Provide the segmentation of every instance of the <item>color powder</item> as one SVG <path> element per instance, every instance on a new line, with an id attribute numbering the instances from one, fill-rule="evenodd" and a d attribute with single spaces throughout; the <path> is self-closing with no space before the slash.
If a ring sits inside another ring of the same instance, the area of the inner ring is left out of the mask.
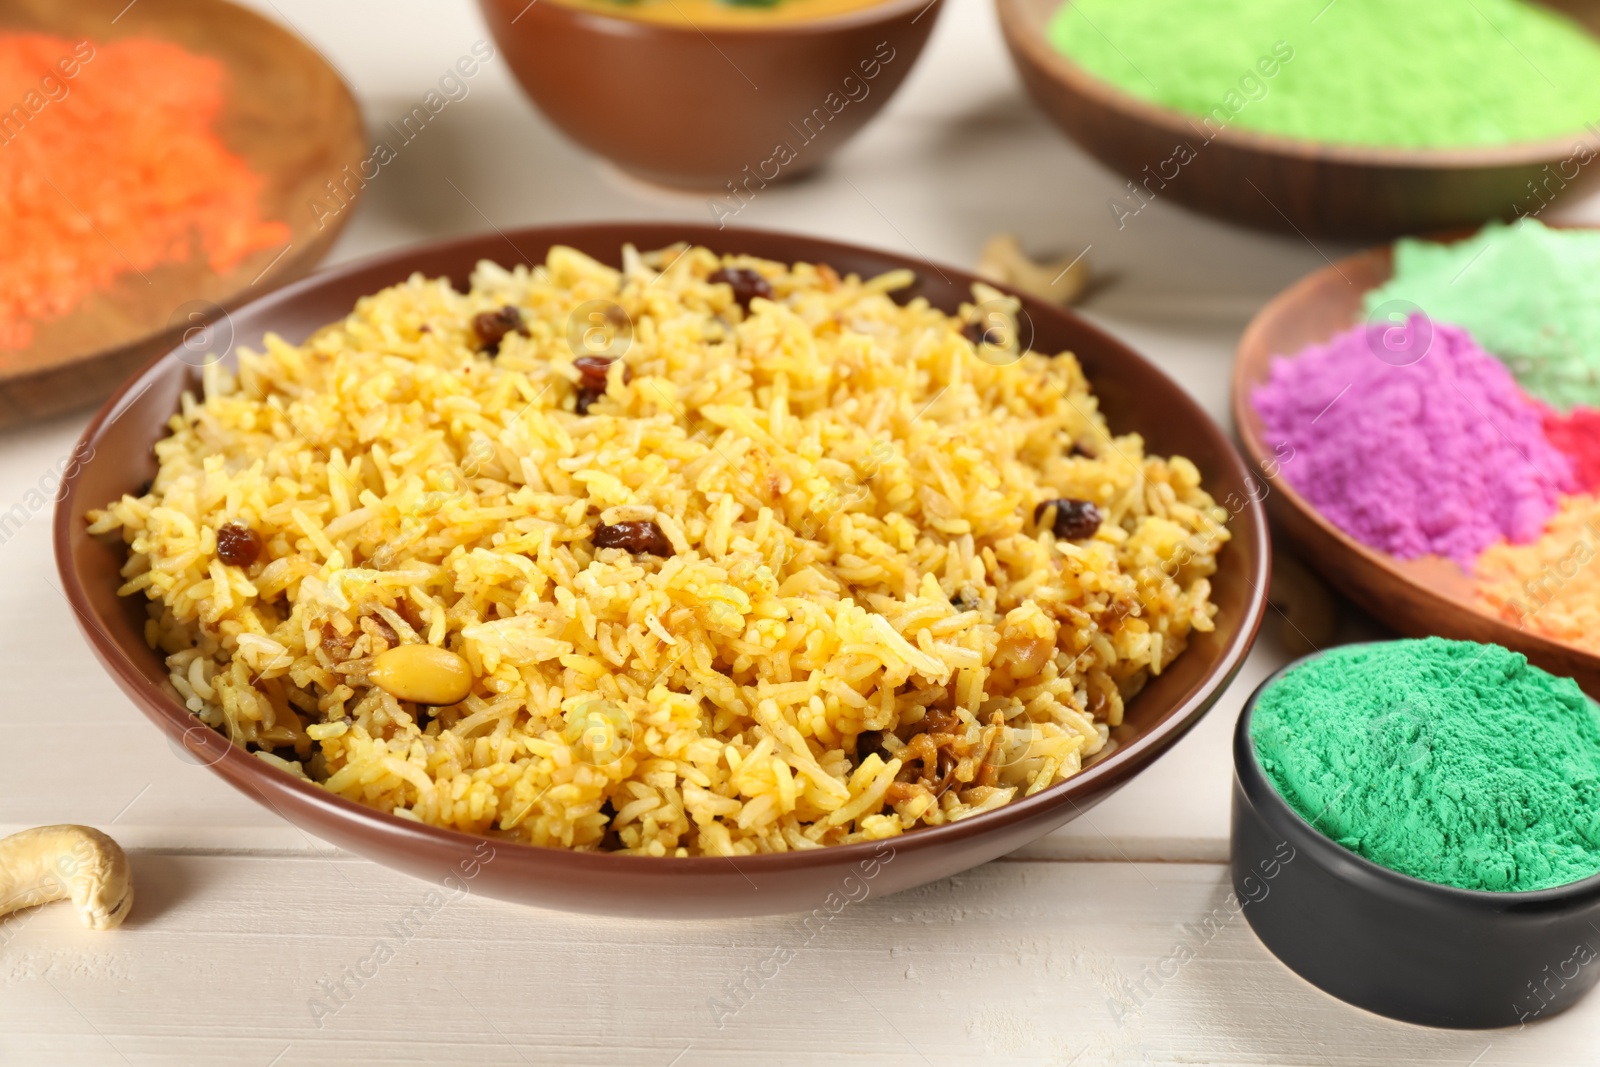
<path id="1" fill-rule="evenodd" d="M 1251 735 L 1267 778 L 1295 811 L 1336 843 L 1384 867 L 1434 883 L 1476 890 L 1519 892 L 1564 885 L 1600 873 L 1600 714 L 1572 680 L 1556 678 L 1503 647 L 1431 638 L 1335 648 L 1296 667 L 1264 690 L 1252 714 Z"/>
<path id="2" fill-rule="evenodd" d="M 1518 0 L 1343 0 L 1074 0 L 1058 9 L 1047 30 L 1051 44 L 1093 74 L 1130 94 L 1195 116 L 1197 135 L 1206 139 L 1228 126 L 1322 142 L 1417 147 L 1471 146 L 1542 140 L 1575 133 L 1600 117 L 1600 44 L 1562 15 Z"/>
<path id="3" fill-rule="evenodd" d="M 224 146 L 212 129 L 225 103 L 226 71 L 220 63 L 158 39 L 130 38 L 99 45 L 36 34 L 0 33 L 0 263 L 0 352 L 25 348 L 32 342 L 37 324 L 66 314 L 120 277 L 201 255 L 218 274 L 234 269 L 251 252 L 286 244 L 291 233 L 285 223 L 261 219 L 257 205 L 264 181 Z"/>
<path id="4" fill-rule="evenodd" d="M 1593 563 L 1600 554 L 1600 499 L 1588 495 L 1567 497 L 1541 538 L 1527 545 L 1496 544 L 1485 551 L 1476 564 L 1478 591 L 1488 611 L 1519 627 L 1569 644 L 1600 656 L 1600 575 Z"/>
<path id="5" fill-rule="evenodd" d="M 1549 442 L 1569 457 L 1572 463 L 1577 489 L 1586 492 L 1600 489 L 1600 410 L 1589 408 L 1575 408 L 1565 415 L 1547 409 L 1542 416 L 1545 434 Z"/>
<path id="6" fill-rule="evenodd" d="M 1472 238 L 1448 245 L 1405 238 L 1396 244 L 1394 278 L 1365 297 L 1368 311 L 1393 301 L 1408 301 L 1430 317 L 1467 328 L 1481 345 L 1507 364 L 1527 392 L 1564 412 L 1575 405 L 1600 406 L 1600 232 L 1550 229 L 1534 219 L 1510 225 L 1491 223 Z"/>
<path id="7" fill-rule="evenodd" d="M 1279 457 L 1281 476 L 1336 526 L 1363 543 L 1405 560 L 1429 554 L 1449 557 L 1468 569 L 1479 552 L 1501 538 L 1522 543 L 1536 539 L 1572 482 L 1571 462 L 1544 439 L 1540 410 L 1525 398 L 1504 366 L 1480 349 L 1464 330 L 1418 318 L 1409 320 L 1409 351 L 1394 350 L 1393 327 L 1362 324 L 1294 357 L 1274 359 L 1267 380 L 1251 397 L 1262 420 L 1267 447 Z"/>

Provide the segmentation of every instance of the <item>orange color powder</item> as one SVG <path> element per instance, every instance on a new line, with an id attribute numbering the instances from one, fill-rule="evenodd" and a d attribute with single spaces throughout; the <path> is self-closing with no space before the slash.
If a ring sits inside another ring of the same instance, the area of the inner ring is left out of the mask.
<path id="1" fill-rule="evenodd" d="M 1566 497 L 1541 538 L 1529 544 L 1513 545 L 1502 542 L 1485 550 L 1477 562 L 1478 592 L 1489 611 L 1527 629 L 1600 655 L 1600 497 L 1586 495 Z"/>
<path id="2" fill-rule="evenodd" d="M 289 242 L 290 230 L 284 222 L 262 219 L 257 205 L 264 181 L 226 148 L 212 129 L 224 106 L 228 74 L 221 63 L 157 39 L 131 38 L 100 45 L 29 33 L 0 34 L 0 352 L 28 347 L 38 322 L 65 315 L 120 276 L 203 255 L 213 271 L 227 273 L 253 252 Z"/>

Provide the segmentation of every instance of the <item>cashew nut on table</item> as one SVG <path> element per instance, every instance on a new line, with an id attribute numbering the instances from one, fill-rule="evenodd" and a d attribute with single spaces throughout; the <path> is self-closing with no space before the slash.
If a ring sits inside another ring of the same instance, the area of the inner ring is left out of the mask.
<path id="1" fill-rule="evenodd" d="M 1017 238 L 1011 234 L 1000 234 L 991 238 L 982 249 L 975 274 L 998 284 L 1007 285 L 1039 298 L 1062 305 L 1071 305 L 1083 296 L 1091 281 L 1091 271 L 1085 255 L 1048 262 L 1036 262 L 1023 251 Z"/>
<path id="2" fill-rule="evenodd" d="M 70 899 L 84 924 L 94 930 L 109 930 L 121 924 L 132 906 L 133 888 L 129 863 L 121 847 L 108 836 L 93 828 L 74 825 L 57 825 L 30 829 L 0 840 L 0 918 L 15 911 L 51 902 Z"/>

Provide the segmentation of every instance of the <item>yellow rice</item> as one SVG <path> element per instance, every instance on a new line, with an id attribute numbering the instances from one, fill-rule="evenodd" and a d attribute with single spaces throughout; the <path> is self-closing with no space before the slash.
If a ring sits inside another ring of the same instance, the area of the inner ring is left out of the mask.
<path id="1" fill-rule="evenodd" d="M 197 717 L 270 762 L 341 795 L 412 820 L 543 845 L 660 855 L 745 855 L 883 838 L 973 815 L 1062 781 L 1103 750 L 1127 700 L 1213 622 L 1209 583 L 1226 521 L 1188 459 L 1145 456 L 1140 437 L 1110 435 L 1075 358 L 975 347 L 961 333 L 975 307 L 950 317 L 917 298 L 900 307 L 889 296 L 913 280 L 905 270 L 873 279 L 679 247 L 642 255 L 626 247 L 621 272 L 560 246 L 535 269 L 478 265 L 468 294 L 420 276 L 360 301 L 351 315 L 297 346 L 268 336 L 263 354 L 241 353 L 237 375 L 213 364 L 155 448 L 161 468 L 150 489 L 90 515 L 95 533 L 119 532 L 130 548 L 121 593 L 149 597 L 148 641 L 166 655 L 173 685 Z M 476 678 L 470 696 L 446 709 L 403 704 L 365 678 L 372 657 L 394 641 L 439 644 L 464 656 Z M 573 411 L 593 301 L 615 301 L 632 321 L 631 342 L 586 416 Z M 1063 542 L 1033 521 L 1036 504 L 1060 496 L 1094 501 L 1106 518 L 1092 539 Z M 655 521 L 675 549 L 666 559 L 591 545 L 597 523 Z M 528 323 L 491 357 L 477 350 L 474 314 L 515 305 Z M 254 528 L 265 542 L 258 562 L 241 569 L 217 559 L 216 529 L 230 521 Z M 709 274 L 726 264 L 758 269 L 776 292 L 745 311 Z M 985 311 L 1015 307 L 993 290 L 979 290 Z M 919 764 L 937 730 L 942 755 Z"/>

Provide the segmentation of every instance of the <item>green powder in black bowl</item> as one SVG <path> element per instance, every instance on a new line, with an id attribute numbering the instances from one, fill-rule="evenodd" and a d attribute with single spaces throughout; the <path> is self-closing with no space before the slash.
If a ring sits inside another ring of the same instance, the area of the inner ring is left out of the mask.
<path id="1" fill-rule="evenodd" d="M 1251 715 L 1251 737 L 1267 778 L 1294 809 L 1327 837 L 1379 865 L 1426 881 L 1468 889 L 1513 892 L 1562 886 L 1600 872 L 1600 712 L 1570 679 L 1557 678 L 1503 647 L 1431 638 L 1337 647 L 1296 667 L 1262 692 Z"/>

